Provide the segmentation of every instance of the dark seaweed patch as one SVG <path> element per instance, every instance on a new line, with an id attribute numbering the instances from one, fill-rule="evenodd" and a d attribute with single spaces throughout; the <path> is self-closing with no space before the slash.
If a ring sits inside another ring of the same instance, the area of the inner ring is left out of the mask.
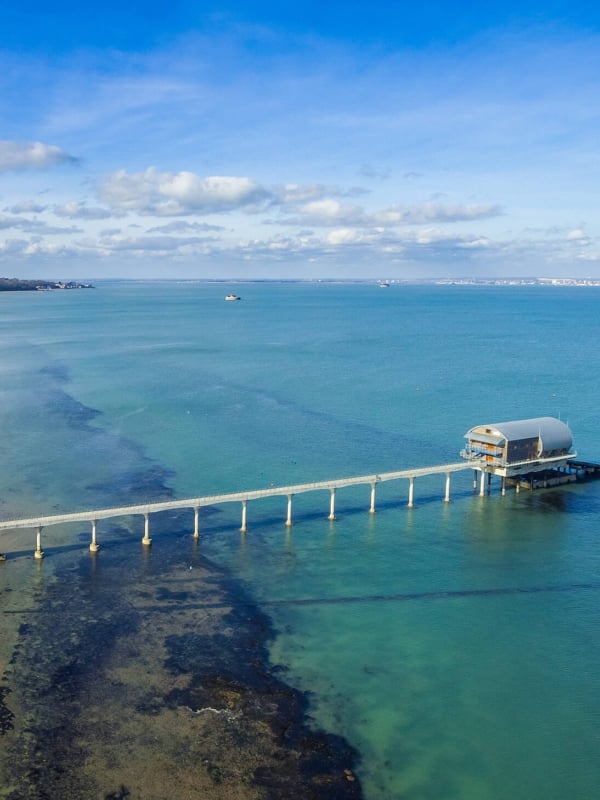
<path id="1" fill-rule="evenodd" d="M 10 690 L 7 686 L 0 686 L 0 737 L 8 731 L 13 729 L 14 713 L 5 705 L 5 697 L 9 694 Z"/>

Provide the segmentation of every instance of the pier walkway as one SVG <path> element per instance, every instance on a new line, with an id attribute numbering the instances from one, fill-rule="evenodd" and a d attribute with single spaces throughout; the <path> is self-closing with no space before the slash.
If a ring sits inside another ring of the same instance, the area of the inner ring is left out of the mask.
<path id="1" fill-rule="evenodd" d="M 97 541 L 97 521 L 119 517 L 140 515 L 144 516 L 144 530 L 143 545 L 150 545 L 152 540 L 149 535 L 149 518 L 151 514 L 175 510 L 194 510 L 194 537 L 199 538 L 199 508 L 229 503 L 241 503 L 241 532 L 247 532 L 247 505 L 249 501 L 272 497 L 287 497 L 287 507 L 286 526 L 292 526 L 292 500 L 295 495 L 315 491 L 330 491 L 328 520 L 334 520 L 336 490 L 348 487 L 364 485 L 370 486 L 370 513 L 375 513 L 376 486 L 380 483 L 404 479 L 408 481 L 408 508 L 414 507 L 414 485 L 416 478 L 434 475 L 445 475 L 444 502 L 450 502 L 450 478 L 452 473 L 472 469 L 466 461 L 456 463 L 347 478 L 216 495 L 100 509 L 64 514 L 0 521 L 0 531 L 28 528 L 36 530 L 37 534 L 35 557 L 41 559 L 43 555 L 41 536 L 43 529 L 55 525 L 86 522 L 91 524 L 91 536 L 90 551 L 95 552 L 99 549 Z"/>

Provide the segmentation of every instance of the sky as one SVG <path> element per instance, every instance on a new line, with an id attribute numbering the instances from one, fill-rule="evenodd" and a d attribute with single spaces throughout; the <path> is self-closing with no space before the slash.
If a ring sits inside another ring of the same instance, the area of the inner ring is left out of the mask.
<path id="1" fill-rule="evenodd" d="M 519 277 L 600 277 L 600 4 L 575 0 L 424 2 L 309 0 L 303 3 L 182 0 L 91 4 L 34 0 L 3 9 L 0 31 L 0 275 L 25 278 L 400 279 Z"/>

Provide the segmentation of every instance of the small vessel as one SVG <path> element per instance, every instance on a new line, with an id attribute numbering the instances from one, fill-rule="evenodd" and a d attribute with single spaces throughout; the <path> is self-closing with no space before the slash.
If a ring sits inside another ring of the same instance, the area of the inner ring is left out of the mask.
<path id="1" fill-rule="evenodd" d="M 382 288 L 389 288 L 390 285 L 388 281 L 380 281 L 379 283 L 379 287 Z"/>
<path id="2" fill-rule="evenodd" d="M 229 294 L 225 296 L 225 300 L 228 301 L 236 301 L 241 299 L 240 297 L 234 294 Z"/>

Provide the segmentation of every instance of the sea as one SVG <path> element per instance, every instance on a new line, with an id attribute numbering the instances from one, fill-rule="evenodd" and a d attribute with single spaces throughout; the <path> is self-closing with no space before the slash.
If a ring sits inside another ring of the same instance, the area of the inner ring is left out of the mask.
<path id="1" fill-rule="evenodd" d="M 600 462 L 600 288 L 526 285 L 430 285 L 315 282 L 99 282 L 94 289 L 0 293 L 0 520 L 175 498 L 199 497 L 458 462 L 466 431 L 475 425 L 544 416 L 558 417 L 570 426 L 579 458 Z M 471 470 L 452 474 L 449 503 L 444 502 L 445 474 L 415 479 L 413 508 L 408 508 L 408 480 L 379 483 L 372 515 L 369 485 L 337 490 L 334 521 L 328 520 L 330 492 L 311 492 L 293 497 L 293 526 L 286 526 L 286 497 L 249 501 L 246 533 L 240 532 L 241 506 L 233 503 L 200 510 L 199 549 L 270 621 L 268 663 L 307 699 L 307 725 L 343 737 L 358 755 L 355 773 L 368 800 L 593 800 L 600 784 L 600 480 L 503 495 L 495 478 L 484 497 L 474 490 Z M 44 561 L 34 560 L 35 530 L 0 533 L 0 604 L 3 633 L 0 649 L 4 691 L 6 742 L 20 702 L 34 718 L 37 694 L 19 690 L 14 664 L 30 688 L 47 679 L 45 654 L 61 613 L 75 613 L 76 597 L 63 608 L 46 593 L 71 573 L 82 588 L 97 573 L 80 565 L 118 563 L 120 571 L 115 593 L 146 579 L 140 560 L 151 558 L 156 581 L 171 539 L 192 553 L 193 512 L 175 530 L 151 516 L 152 552 L 142 547 L 143 518 L 98 523 L 99 554 L 89 554 L 90 530 L 83 524 L 43 529 Z M 13 774 L 0 797 L 35 797 L 31 774 L 28 795 Z M 150 745 L 131 737 L 127 745 L 132 758 Z M 74 648 L 78 640 L 76 613 L 68 629 Z M 37 620 L 35 647 L 26 640 L 33 620 Z M 107 707 L 118 688 L 103 687 Z M 224 302 L 231 291 L 242 299 Z"/>

